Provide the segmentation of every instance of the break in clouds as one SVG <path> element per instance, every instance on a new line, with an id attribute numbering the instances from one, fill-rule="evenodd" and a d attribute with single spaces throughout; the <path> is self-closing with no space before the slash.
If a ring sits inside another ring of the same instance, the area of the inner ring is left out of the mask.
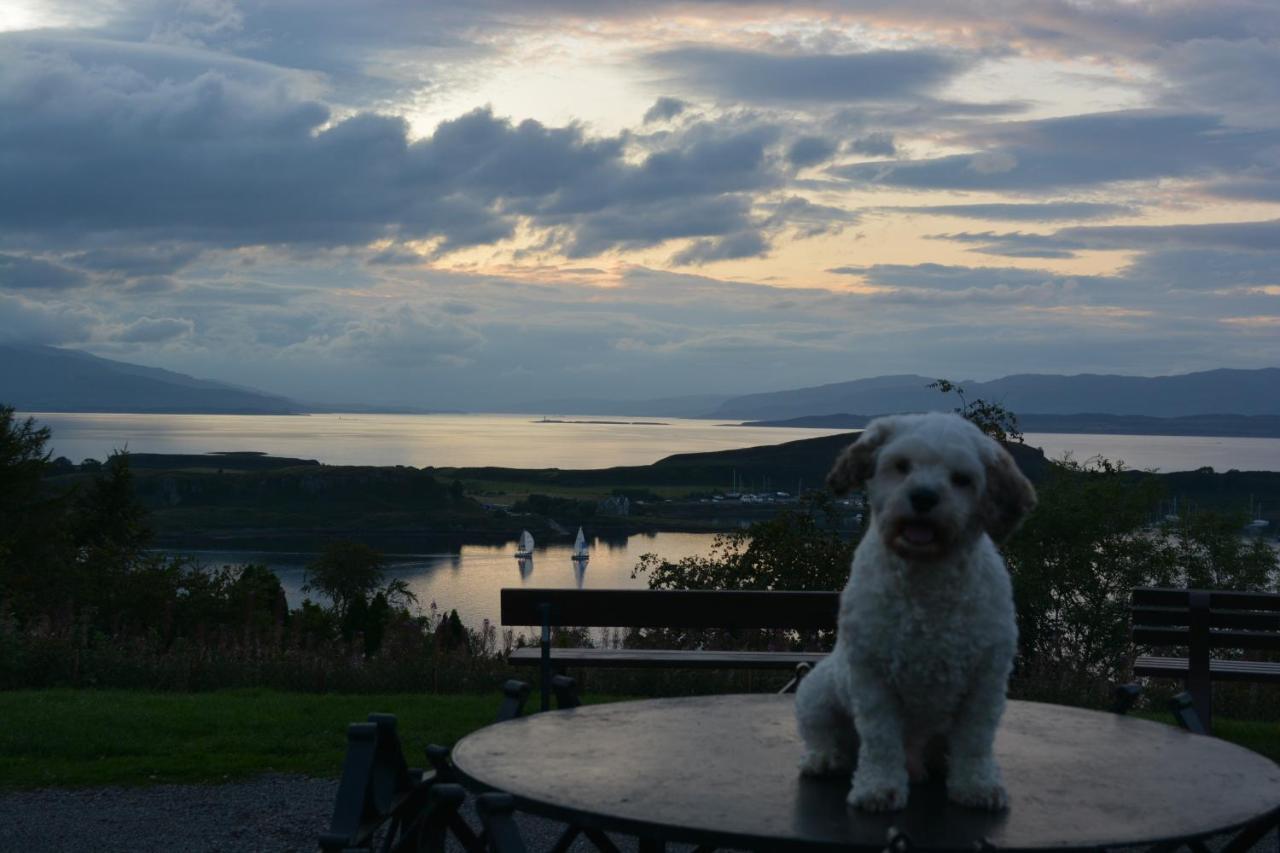
<path id="1" fill-rule="evenodd" d="M 0 26 L 0 340 L 70 346 L 316 400 L 486 408 L 556 397 L 634 398 L 764 390 L 904 371 L 983 378 L 1017 371 L 1150 373 L 1271 364 L 1280 306 L 1280 10 L 1244 3 L 1234 10 L 1191 3 L 1014 5 L 820 3 L 776 9 L 744 4 L 584 7 L 572 3 L 390 4 L 209 2 L 181 4 L 20 3 Z"/>

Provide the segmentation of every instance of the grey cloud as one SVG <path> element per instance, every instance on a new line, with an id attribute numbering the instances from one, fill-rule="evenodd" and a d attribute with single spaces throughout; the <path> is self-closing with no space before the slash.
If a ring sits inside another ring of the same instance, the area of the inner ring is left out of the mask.
<path id="1" fill-rule="evenodd" d="M 618 205 L 583 218 L 565 249 L 570 258 L 590 257 L 613 248 L 645 248 L 673 239 L 703 236 L 722 236 L 751 226 L 750 204 L 747 199 L 734 196 L 693 198 L 672 206 L 666 201 Z"/>
<path id="2" fill-rule="evenodd" d="M 764 202 L 757 207 L 768 215 L 763 224 L 766 228 L 779 229 L 790 227 L 795 228 L 797 238 L 808 238 L 826 234 L 838 233 L 848 225 L 858 222 L 860 218 L 857 213 L 833 206 L 817 204 L 799 196 L 790 196 L 780 201 Z"/>
<path id="3" fill-rule="evenodd" d="M 881 131 L 868 134 L 862 137 L 851 140 L 848 147 L 852 152 L 869 156 L 893 156 L 898 151 L 892 133 Z"/>
<path id="4" fill-rule="evenodd" d="M 1202 177 L 1244 171 L 1270 147 L 1280 143 L 1280 132 L 1235 130 L 1210 115 L 1125 111 L 991 125 L 969 131 L 965 139 L 976 149 L 974 153 L 919 160 L 904 160 L 833 167 L 829 172 L 854 182 L 910 188 L 1027 191 L 1169 177 Z"/>
<path id="5" fill-rule="evenodd" d="M 441 304 L 441 310 L 449 314 L 456 316 L 464 316 L 476 313 L 477 309 L 475 305 L 455 300 L 450 300 Z"/>
<path id="6" fill-rule="evenodd" d="M 1140 255 L 1123 271 L 1126 278 L 1157 286 L 1202 289 L 1236 289 L 1280 284 L 1280 268 L 1272 252 L 1244 252 L 1226 249 L 1172 249 L 1147 252 Z M 1277 308 L 1273 296 L 1271 309 Z"/>
<path id="7" fill-rule="evenodd" d="M 168 341 L 181 337 L 189 337 L 194 331 L 195 325 L 191 319 L 167 317 L 141 317 L 117 331 L 112 337 L 115 340 L 128 343 L 155 343 Z"/>
<path id="8" fill-rule="evenodd" d="M 1149 251 L 1167 249 L 1211 249 L 1274 253 L 1280 252 L 1280 220 L 1158 226 L 1079 226 L 1061 229 L 1046 235 L 1016 233 L 1000 234 L 990 232 L 937 235 L 937 239 L 976 244 L 981 251 L 993 254 L 1015 254 L 1021 256 L 1033 251 L 1071 253 L 1086 250 L 1128 250 Z"/>
<path id="9" fill-rule="evenodd" d="M 440 252 L 508 239 L 523 217 L 537 227 L 557 229 L 576 257 L 623 245 L 648 245 L 672 237 L 718 236 L 747 227 L 742 194 L 779 185 L 786 176 L 767 152 L 781 131 L 768 125 L 724 127 L 704 122 L 682 128 L 636 163 L 628 159 L 624 138 L 589 138 L 579 126 L 552 128 L 528 119 L 515 125 L 481 109 L 439 125 L 430 137 L 410 142 L 404 120 L 366 112 L 330 123 L 328 109 L 318 102 L 297 100 L 289 87 L 253 84 L 219 73 L 204 73 L 184 82 L 154 81 L 125 67 L 106 75 L 63 57 L 6 57 L 20 71 L 0 81 L 0 110 L 19 118 L 0 127 L 0 194 L 10 201 L 0 211 L 9 238 L 72 245 L 91 235 L 137 241 L 174 241 L 186 247 L 297 244 L 317 246 L 359 245 L 378 239 L 436 239 Z M 145 266 L 146 253 L 88 254 L 87 263 Z M 183 255 L 155 251 L 150 260 L 156 268 L 182 263 Z"/>
<path id="10" fill-rule="evenodd" d="M 760 256 L 766 254 L 769 247 L 764 237 L 758 231 L 745 231 L 712 240 L 699 240 L 677 254 L 671 259 L 675 265 L 699 265 L 715 261 Z"/>
<path id="11" fill-rule="evenodd" d="M 11 343 L 34 343 L 54 345 L 77 343 L 88 339 L 97 320 L 88 309 L 78 306 L 55 303 L 32 302 L 17 296 L 11 296 L 0 292 L 0 341 Z"/>
<path id="12" fill-rule="evenodd" d="M 1196 38 L 1169 46 L 1158 54 L 1156 63 L 1166 77 L 1175 83 L 1165 89 L 1164 99 L 1176 107 L 1204 109 L 1229 116 L 1234 124 L 1248 126 L 1274 126 L 1280 119 L 1280 41 L 1253 38 Z"/>
<path id="13" fill-rule="evenodd" d="M 808 102 L 839 103 L 891 100 L 929 93 L 966 68 L 970 60 L 956 53 L 925 50 L 885 50 L 843 54 L 783 54 L 693 46 L 655 52 L 647 58 L 652 65 L 673 72 L 683 84 L 719 97 L 737 100 L 792 104 Z"/>
<path id="14" fill-rule="evenodd" d="M 1063 287 L 1076 288 L 1082 286 L 1105 286 L 1108 280 L 1100 277 L 1062 275 L 1046 271 L 1004 267 L 971 267 L 926 263 L 915 265 L 882 264 L 867 266 L 845 266 L 831 269 L 827 272 L 862 277 L 867 283 L 884 287 L 921 289 L 958 292 L 975 291 L 997 288 L 1012 290 L 1031 287 L 1036 289 L 1050 282 Z"/>
<path id="15" fill-rule="evenodd" d="M 658 98 L 655 102 L 645 113 L 643 117 L 643 123 L 645 124 L 672 119 L 684 112 L 688 105 L 685 101 L 673 97 L 665 96 Z"/>
<path id="16" fill-rule="evenodd" d="M 76 266 L 104 273 L 114 273 L 129 277 L 170 275 L 192 263 L 200 254 L 199 247 L 181 246 L 137 246 L 125 247 L 99 248 L 67 256 L 66 260 Z"/>
<path id="17" fill-rule="evenodd" d="M 171 276 L 159 275 L 150 275 L 129 279 L 122 289 L 126 292 L 137 295 L 145 294 L 150 295 L 175 291 L 180 287 L 177 280 Z"/>
<path id="18" fill-rule="evenodd" d="M 1203 191 L 1210 195 L 1224 198 L 1257 201 L 1280 202 L 1280 168 L 1271 175 L 1251 175 L 1248 179 L 1211 182 L 1203 186 Z"/>
<path id="19" fill-rule="evenodd" d="M 466 352 L 484 343 L 484 337 L 475 330 L 447 318 L 422 314 L 408 304 L 382 310 L 370 316 L 350 323 L 336 339 L 325 343 L 324 348 L 352 354 L 375 363 L 398 367 L 416 367 L 428 362 L 446 366 L 456 366 L 464 360 Z"/>
<path id="20" fill-rule="evenodd" d="M 1135 214 L 1139 209 L 1130 205 L 1065 201 L 1061 202 L 966 204 L 901 207 L 890 209 L 920 214 L 991 220 L 1020 221 L 1047 221 L 1110 218 Z"/>
<path id="21" fill-rule="evenodd" d="M 818 136 L 804 136 L 792 143 L 787 152 L 787 159 L 793 166 L 804 167 L 812 166 L 830 159 L 836 151 L 836 145 L 829 140 Z"/>
<path id="22" fill-rule="evenodd" d="M 40 259 L 20 255 L 0 254 L 0 287 L 17 290 L 40 291 L 56 291 L 81 287 L 88 283 L 88 276 L 81 271 L 56 263 Z"/>

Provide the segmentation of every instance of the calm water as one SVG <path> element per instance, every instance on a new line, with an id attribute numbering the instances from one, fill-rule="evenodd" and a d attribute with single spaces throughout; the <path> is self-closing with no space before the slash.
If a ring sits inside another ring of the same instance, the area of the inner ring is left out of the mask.
<path id="1" fill-rule="evenodd" d="M 629 577 L 640 555 L 651 552 L 672 560 L 709 552 L 713 534 L 658 533 L 636 535 L 620 540 L 590 542 L 591 556 L 584 569 L 577 570 L 570 559 L 571 545 L 536 546 L 533 559 L 522 570 L 514 556 L 514 545 L 465 545 L 459 552 L 388 556 L 389 577 L 404 579 L 418 598 L 421 608 L 426 611 L 434 601 L 443 612 L 455 607 L 466 625 L 478 628 L 484 618 L 499 622 L 499 590 L 504 587 L 517 586 L 584 588 L 646 588 L 646 579 Z M 292 607 L 302 602 L 305 567 L 315 555 L 294 553 L 187 551 L 209 567 L 254 562 L 267 564 L 280 578 Z"/>
<path id="2" fill-rule="evenodd" d="M 89 414 L 34 413 L 34 418 L 53 429 L 52 452 L 78 462 L 87 457 L 102 459 L 114 449 L 127 447 L 132 452 L 192 453 L 257 450 L 276 455 L 308 458 L 335 465 L 407 465 L 415 467 L 492 466 L 532 468 L 591 468 L 649 464 L 673 453 L 720 450 L 776 443 L 841 432 L 837 430 L 740 427 L 722 427 L 723 421 L 658 418 L 635 419 L 599 418 L 595 420 L 644 421 L 657 425 L 581 423 L 539 423 L 536 415 L 316 415 L 292 416 Z"/>
<path id="3" fill-rule="evenodd" d="M 840 431 L 722 426 L 719 421 L 653 418 L 664 425 L 577 423 L 538 423 L 535 415 L 333 415 L 275 416 L 89 414 L 36 414 L 36 418 L 53 429 L 52 450 L 77 462 L 86 457 L 103 458 L 117 447 L 137 452 L 202 453 L 217 450 L 256 450 L 338 464 L 589 468 L 650 463 L 674 453 L 726 449 L 796 440 Z M 610 588 L 643 587 L 644 580 L 629 577 L 639 555 L 651 551 L 671 560 L 708 552 L 713 537 L 706 534 L 660 533 L 592 543 L 592 557 L 584 571 L 575 572 L 567 543 L 537 548 L 532 564 L 522 571 L 513 556 L 514 546 L 468 545 L 456 551 L 390 557 L 392 575 L 407 580 L 425 610 L 433 601 L 442 609 L 457 608 L 467 624 L 478 625 L 485 617 L 497 622 L 500 588 L 513 585 Z M 1055 458 L 1069 451 L 1082 460 L 1098 454 L 1124 461 L 1129 467 L 1185 470 L 1211 464 L 1215 469 L 1280 470 L 1280 439 L 1037 434 L 1025 437 Z M 263 562 L 278 572 L 293 605 L 301 601 L 305 566 L 314 555 L 240 552 L 203 552 L 195 555 L 211 565 Z"/>
<path id="4" fill-rule="evenodd" d="M 663 424 L 538 423 L 536 415 L 317 415 L 293 416 L 82 414 L 33 413 L 37 420 L 53 429 L 52 451 L 78 462 L 87 457 L 102 459 L 117 447 L 137 452 L 197 453 L 252 450 L 349 465 L 480 466 L 587 468 L 648 464 L 674 453 L 719 450 L 783 442 L 841 432 L 834 430 L 723 426 L 723 421 L 662 418 L 638 419 L 600 418 L 596 420 L 644 420 Z M 1280 470 L 1280 439 L 1050 434 L 1027 434 L 1027 443 L 1043 448 L 1054 459 L 1069 451 L 1080 460 L 1100 454 L 1140 469 L 1189 470 L 1208 465 L 1218 470 Z"/>
<path id="5" fill-rule="evenodd" d="M 1123 461 L 1129 469 L 1156 469 L 1163 472 L 1191 470 L 1209 465 L 1219 472 L 1230 470 L 1280 471 L 1280 438 L 1235 438 L 1188 436 L 1182 437 L 1154 436 L 1029 433 L 1024 436 L 1026 443 L 1043 449 L 1049 458 L 1057 459 L 1069 452 L 1079 462 L 1100 455 L 1115 461 Z"/>

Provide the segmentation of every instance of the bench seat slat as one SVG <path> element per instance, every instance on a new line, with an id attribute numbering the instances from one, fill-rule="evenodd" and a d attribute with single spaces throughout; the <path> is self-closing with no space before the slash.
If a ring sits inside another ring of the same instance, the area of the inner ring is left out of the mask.
<path id="1" fill-rule="evenodd" d="M 1213 680 L 1280 683 L 1280 662 L 1221 660 L 1211 660 L 1210 665 L 1210 673 Z M 1152 677 L 1186 677 L 1189 667 L 1187 658 L 1174 658 L 1151 656 L 1139 656 L 1134 663 L 1134 675 Z"/>
<path id="2" fill-rule="evenodd" d="M 1229 610 L 1211 609 L 1209 620 L 1211 628 L 1247 630 L 1280 631 L 1280 612 L 1245 610 Z M 1184 627 L 1190 624 L 1190 609 L 1186 606 L 1178 607 L 1135 606 L 1131 608 L 1132 623 L 1137 626 Z"/>
<path id="3" fill-rule="evenodd" d="M 825 657 L 827 653 L 641 649 L 551 648 L 551 662 L 557 666 L 619 667 L 634 668 L 658 667 L 665 668 L 700 668 L 791 669 L 801 662 L 815 664 Z M 514 665 L 539 665 L 541 652 L 536 646 L 512 650 L 508 661 Z"/>
<path id="4" fill-rule="evenodd" d="M 1280 611 L 1280 593 L 1249 592 L 1213 590 L 1209 592 L 1211 609 Z M 1146 606 L 1165 607 L 1188 607 L 1190 590 L 1179 589 L 1139 587 L 1132 590 L 1131 603 L 1136 607 Z"/>
<path id="5" fill-rule="evenodd" d="M 1280 632 L 1228 630 L 1211 630 L 1209 634 L 1209 644 L 1211 648 L 1236 648 L 1266 650 L 1280 650 Z M 1135 643 L 1154 646 L 1187 646 L 1190 641 L 1190 634 L 1187 628 L 1151 627 L 1135 625 L 1131 631 Z"/>
<path id="6" fill-rule="evenodd" d="M 551 606 L 551 624 L 559 626 L 590 627 L 687 628 L 829 630 L 836 628 L 839 593 L 803 591 L 645 590 L 595 590 L 520 588 L 504 588 L 500 591 L 501 623 L 505 626 L 538 626 L 542 621 L 540 606 L 545 603 Z"/>

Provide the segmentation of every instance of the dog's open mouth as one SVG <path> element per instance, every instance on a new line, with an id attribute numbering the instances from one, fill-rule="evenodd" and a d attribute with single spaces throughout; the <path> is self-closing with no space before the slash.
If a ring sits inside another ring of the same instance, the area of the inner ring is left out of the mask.
<path id="1" fill-rule="evenodd" d="M 909 519 L 897 525 L 891 544 L 894 550 L 903 556 L 917 559 L 937 556 L 944 551 L 944 538 L 942 530 L 935 524 L 927 520 Z"/>

